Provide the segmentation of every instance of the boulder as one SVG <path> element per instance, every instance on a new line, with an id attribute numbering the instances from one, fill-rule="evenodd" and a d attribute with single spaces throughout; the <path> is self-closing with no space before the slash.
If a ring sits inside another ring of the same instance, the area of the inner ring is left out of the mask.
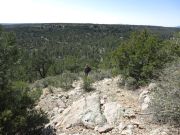
<path id="1" fill-rule="evenodd" d="M 113 125 L 119 122 L 120 118 L 122 118 L 124 114 L 125 109 L 119 104 L 116 102 L 111 102 L 104 104 L 104 115 L 106 118 L 108 123 L 112 125 Z"/>

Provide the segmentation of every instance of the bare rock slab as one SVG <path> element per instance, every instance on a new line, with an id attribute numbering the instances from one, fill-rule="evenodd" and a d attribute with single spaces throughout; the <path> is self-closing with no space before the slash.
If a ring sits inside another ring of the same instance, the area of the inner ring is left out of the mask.
<path id="1" fill-rule="evenodd" d="M 66 125 L 70 125 L 74 126 L 78 125 L 82 125 L 88 128 L 93 129 L 98 125 L 104 125 L 105 122 L 106 124 L 106 120 L 104 116 L 102 115 L 100 107 L 100 99 L 99 94 L 95 93 L 87 97 L 83 97 L 83 98 L 75 102 L 69 107 L 63 111 L 60 122 L 59 126 L 60 124 L 62 127 L 66 127 Z"/>

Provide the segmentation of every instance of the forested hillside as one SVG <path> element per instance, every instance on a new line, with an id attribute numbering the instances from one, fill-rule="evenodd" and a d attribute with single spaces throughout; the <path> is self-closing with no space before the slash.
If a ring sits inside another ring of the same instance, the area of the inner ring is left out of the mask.
<path id="1" fill-rule="evenodd" d="M 18 78 L 21 79 L 31 81 L 51 75 L 55 75 L 60 74 L 67 70 L 71 72 L 78 72 L 83 70 L 85 64 L 88 63 L 95 68 L 101 67 L 105 65 L 104 62 L 105 56 L 118 47 L 120 43 L 129 38 L 131 32 L 136 31 L 140 31 L 145 29 L 159 37 L 162 40 L 169 39 L 180 29 L 174 28 L 146 26 L 122 25 L 109 25 L 87 24 L 19 24 L 15 25 L 4 25 L 4 30 L 13 32 L 16 36 L 16 43 L 22 55 L 21 60 L 19 60 L 20 70 L 18 74 L 22 74 L 23 78 Z"/>

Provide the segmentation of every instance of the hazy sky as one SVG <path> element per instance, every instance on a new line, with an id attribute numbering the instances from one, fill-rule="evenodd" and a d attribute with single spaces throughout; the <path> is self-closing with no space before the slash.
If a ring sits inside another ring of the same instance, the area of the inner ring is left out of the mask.
<path id="1" fill-rule="evenodd" d="M 180 26 L 180 0 L 0 0 L 0 23 L 92 23 L 115 24 L 128 24 L 149 25 L 172 26 Z"/>

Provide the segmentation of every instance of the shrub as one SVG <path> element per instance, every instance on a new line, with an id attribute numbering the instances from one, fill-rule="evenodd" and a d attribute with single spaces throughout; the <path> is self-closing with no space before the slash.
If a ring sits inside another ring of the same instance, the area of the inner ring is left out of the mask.
<path id="1" fill-rule="evenodd" d="M 136 88 L 137 87 L 137 83 L 136 79 L 132 77 L 128 77 L 125 81 L 125 87 L 126 89 L 130 89 L 131 90 Z"/>
<path id="2" fill-rule="evenodd" d="M 23 91 L 23 90 L 27 91 L 28 89 L 29 84 L 25 82 L 21 81 L 16 81 L 12 82 L 12 89 L 18 89 L 19 91 Z"/>
<path id="3" fill-rule="evenodd" d="M 29 94 L 30 90 L 29 89 L 27 83 L 21 82 L 22 81 L 18 81 L 16 82 L 12 82 L 12 85 L 5 90 L 9 93 L 7 95 L 3 95 L 7 97 L 5 97 L 4 102 L 1 102 L 0 123 L 0 134 L 9 134 L 7 135 L 14 134 L 41 134 L 41 131 L 44 127 L 45 123 L 49 122 L 48 121 L 47 116 L 44 112 L 40 111 L 36 111 L 34 108 L 35 104 L 35 100 L 38 99 L 33 96 L 35 95 L 31 96 Z M 1 95 L 3 92 L 0 93 Z"/>
<path id="4" fill-rule="evenodd" d="M 89 92 L 93 90 L 92 85 L 91 87 L 92 81 L 89 77 L 84 77 L 83 80 L 83 89 L 87 92 Z"/>
<path id="5" fill-rule="evenodd" d="M 170 63 L 166 69 L 165 68 L 160 78 L 159 85 L 160 86 L 156 88 L 152 94 L 153 99 L 152 102 L 151 109 L 155 112 L 154 116 L 155 120 L 159 121 L 159 122 L 175 124 L 180 124 L 180 83 L 180 59 L 179 59 L 171 65 Z"/>
<path id="6" fill-rule="evenodd" d="M 68 72 L 66 72 L 60 75 L 51 77 L 47 77 L 43 79 L 36 81 L 31 87 L 31 89 L 36 88 L 42 89 L 43 88 L 49 86 L 60 87 L 65 89 L 63 90 L 67 90 L 73 87 L 72 86 L 73 81 L 77 79 L 78 78 L 77 74 Z"/>
<path id="7" fill-rule="evenodd" d="M 39 99 L 42 93 L 42 90 L 38 88 L 37 89 L 33 89 L 28 92 L 28 96 L 35 101 Z"/>
<path id="8" fill-rule="evenodd" d="M 91 80 L 95 81 L 93 82 L 103 80 L 105 78 L 110 78 L 112 75 L 110 71 L 108 70 L 99 70 L 97 71 L 92 71 L 89 75 L 88 77 L 92 79 Z"/>
<path id="9" fill-rule="evenodd" d="M 120 88 L 124 88 L 125 84 L 125 78 L 122 76 L 121 75 L 118 81 L 118 85 Z"/>
<path id="10" fill-rule="evenodd" d="M 137 81 L 138 85 L 145 84 L 150 80 L 157 76 L 157 74 L 155 77 L 154 71 L 158 70 L 163 68 L 164 64 L 172 58 L 168 56 L 172 53 L 170 53 L 173 46 L 169 47 L 168 47 L 170 51 L 167 51 L 167 47 L 168 46 L 169 46 L 169 43 L 162 42 L 162 41 L 158 39 L 159 38 L 149 33 L 145 30 L 144 31 L 132 33 L 130 39 L 122 43 L 118 49 L 114 51 L 112 55 L 114 59 L 114 62 L 116 66 L 120 72 L 125 78 L 132 77 Z"/>

